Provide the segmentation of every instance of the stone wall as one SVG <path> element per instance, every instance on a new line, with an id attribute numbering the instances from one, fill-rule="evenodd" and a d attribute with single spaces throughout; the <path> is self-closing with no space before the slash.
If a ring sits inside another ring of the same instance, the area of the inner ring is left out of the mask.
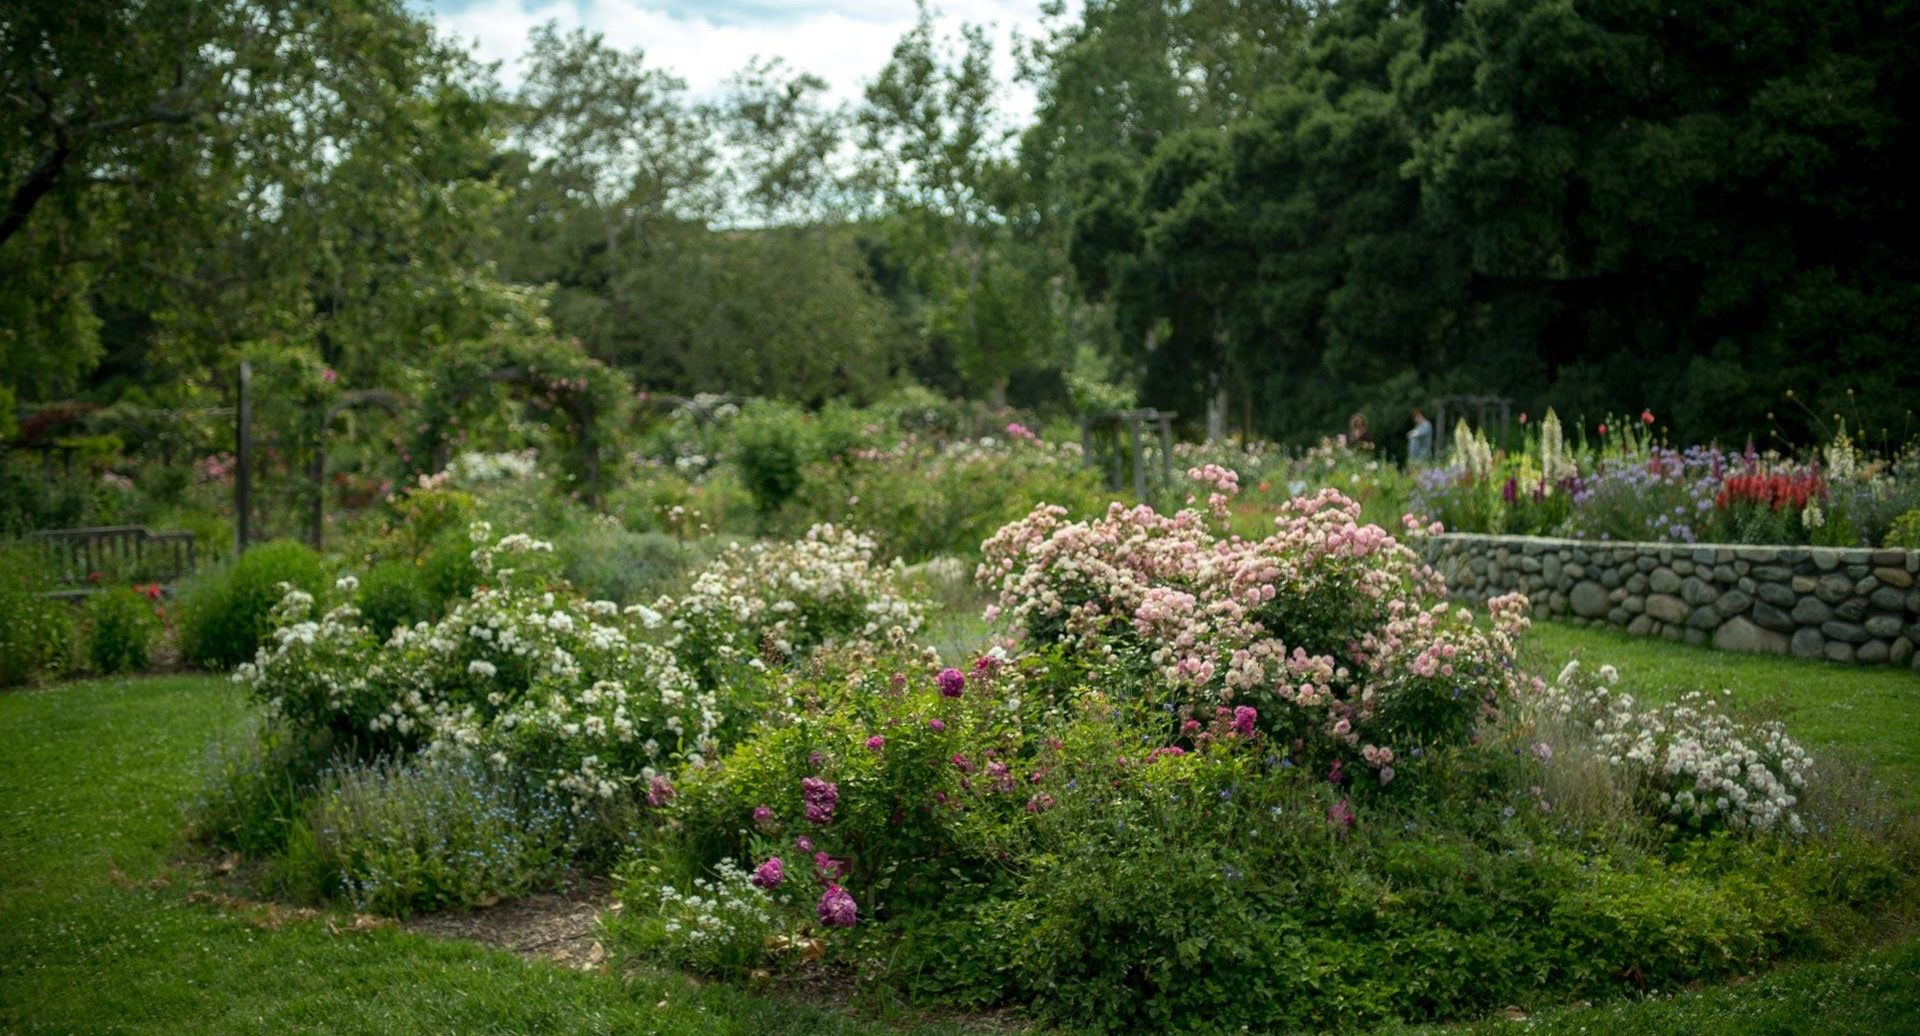
<path id="1" fill-rule="evenodd" d="M 1865 663 L 1920 666 L 1920 551 L 1602 542 L 1447 533 L 1427 540 L 1421 546 L 1428 560 L 1446 577 L 1452 595 L 1475 603 L 1516 589 L 1529 595 L 1537 617 L 1565 618 L 1576 624 L 1610 624 L 1634 633 L 1736 650 Z"/>

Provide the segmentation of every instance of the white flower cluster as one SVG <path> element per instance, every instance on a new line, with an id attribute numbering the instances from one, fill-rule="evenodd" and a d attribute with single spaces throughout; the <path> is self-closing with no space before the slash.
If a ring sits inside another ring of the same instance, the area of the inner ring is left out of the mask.
<path id="1" fill-rule="evenodd" d="M 669 617 L 674 634 L 669 645 L 691 666 L 711 678 L 717 666 L 769 656 L 785 661 L 815 646 L 857 639 L 903 643 L 922 623 L 922 608 L 900 590 L 901 566 L 875 564 L 875 543 L 867 536 L 832 525 L 816 525 L 800 541 L 733 545 L 700 574 L 681 599 L 662 598 L 653 607 Z"/>
<path id="2" fill-rule="evenodd" d="M 1483 430 L 1472 430 L 1463 417 L 1455 427 L 1451 443 L 1451 467 L 1475 480 L 1483 479 L 1491 475 L 1493 464 L 1493 449 Z"/>
<path id="3" fill-rule="evenodd" d="M 1695 827 L 1725 826 L 1741 830 L 1805 833 L 1804 822 L 1795 810 L 1811 769 L 1811 758 L 1776 722 L 1744 726 L 1725 714 L 1718 699 L 1696 690 L 1674 702 L 1646 710 L 1638 709 L 1632 695 L 1612 691 L 1618 675 L 1610 666 L 1602 666 L 1595 682 L 1583 679 L 1578 661 L 1570 661 L 1553 684 L 1544 688 L 1534 706 L 1541 713 L 1591 730 L 1598 753 L 1611 765 L 1631 773 L 1645 795 L 1658 805 L 1660 813 L 1680 824 Z"/>
<path id="4" fill-rule="evenodd" d="M 274 640 L 234 676 L 272 711 L 306 730 L 327 730 L 384 752 L 478 753 L 542 776 L 548 788 L 572 794 L 577 809 L 650 779 L 676 761 L 698 764 L 714 754 L 723 713 L 713 692 L 703 693 L 668 650 L 638 638 L 647 616 L 624 613 L 609 601 L 585 601 L 505 583 L 457 604 L 439 622 L 399 628 L 383 643 L 348 605 L 313 620 L 311 596 L 289 588 L 278 610 Z M 524 536 L 510 536 L 475 550 L 477 560 L 536 549 Z"/>
<path id="5" fill-rule="evenodd" d="M 766 943 L 778 923 L 777 903 L 787 902 L 791 897 L 755 886 L 751 874 L 724 858 L 715 868 L 715 878 L 695 878 L 686 892 L 667 884 L 660 887 L 658 917 L 662 953 L 677 964 L 696 970 L 712 973 L 739 967 L 764 955 Z"/>
<path id="6" fill-rule="evenodd" d="M 452 460 L 447 469 L 453 480 L 461 485 L 476 485 L 533 478 L 539 475 L 536 461 L 537 451 L 529 449 L 523 451 L 498 453 L 464 452 Z"/>
<path id="7" fill-rule="evenodd" d="M 1552 495 L 1559 481 L 1577 473 L 1577 466 L 1565 446 L 1563 426 L 1555 411 L 1549 407 L 1541 423 L 1540 461 L 1541 465 L 1541 489 L 1545 495 Z"/>

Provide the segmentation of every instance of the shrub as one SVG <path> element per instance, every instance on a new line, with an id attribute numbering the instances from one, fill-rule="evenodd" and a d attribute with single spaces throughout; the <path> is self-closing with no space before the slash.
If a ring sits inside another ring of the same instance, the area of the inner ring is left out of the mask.
<path id="1" fill-rule="evenodd" d="M 402 763 L 345 766 L 329 776 L 327 790 L 313 803 L 293 837 L 286 869 L 315 892 L 341 896 L 362 910 L 400 916 L 422 911 L 468 907 L 537 889 L 558 874 L 565 853 L 567 808 L 553 794 L 526 789 L 512 776 L 477 760 L 436 758 Z"/>
<path id="2" fill-rule="evenodd" d="M 447 537 L 462 541 L 477 509 L 476 501 L 469 493 L 444 486 L 445 480 L 428 477 L 392 500 L 393 517 L 392 532 L 400 556 L 412 559 L 421 557 Z"/>
<path id="3" fill-rule="evenodd" d="M 254 857 L 263 857 L 285 849 L 292 828 L 299 819 L 327 764 L 330 740 L 312 737 L 283 724 L 268 723 L 249 726 L 233 737 L 216 742 L 208 752 L 199 796 L 188 808 L 190 830 L 196 839 Z"/>
<path id="4" fill-rule="evenodd" d="M 1574 726 L 1587 736 L 1596 755 L 1623 775 L 1651 816 L 1685 829 L 1712 830 L 1719 827 L 1804 834 L 1805 824 L 1795 807 L 1806 787 L 1812 760 L 1778 723 L 1742 724 L 1725 714 L 1719 701 L 1696 690 L 1674 701 L 1648 710 L 1637 709 L 1633 696 L 1613 692 L 1614 674 L 1609 666 L 1588 678 L 1577 661 L 1569 661 L 1554 682 L 1531 700 L 1530 709 L 1547 721 Z"/>
<path id="5" fill-rule="evenodd" d="M 0 687 L 21 684 L 59 671 L 67 661 L 75 633 L 71 606 L 45 595 L 53 583 L 42 558 L 23 545 L 0 550 Z"/>
<path id="6" fill-rule="evenodd" d="M 860 639 L 902 641 L 919 628 L 922 618 L 919 604 L 903 597 L 898 585 L 898 566 L 876 565 L 874 542 L 861 533 L 821 524 L 795 542 L 733 545 L 703 571 L 683 595 L 656 601 L 655 609 L 669 616 L 674 634 L 669 646 L 705 687 L 720 686 L 723 675 L 740 666 L 757 664 L 761 658 L 789 661 L 816 647 Z"/>
<path id="7" fill-rule="evenodd" d="M 323 591 L 326 575 L 324 558 L 296 541 L 282 540 L 252 547 L 231 564 L 199 575 L 182 588 L 178 607 L 181 650 L 186 661 L 214 668 L 230 668 L 251 658 L 273 628 L 271 612 L 285 594 L 280 584 L 288 584 L 315 596 Z"/>
<path id="8" fill-rule="evenodd" d="M 868 531 L 883 554 L 913 562 L 943 554 L 977 558 L 982 542 L 996 530 L 1026 513 L 1037 500 L 1063 506 L 1073 517 L 1097 516 L 1109 498 L 1094 472 L 1082 465 L 1078 444 L 1060 446 L 1015 437 L 951 443 L 940 449 L 909 443 L 890 451 L 868 450 L 839 463 L 812 465 L 785 515 L 792 526 L 828 518 Z"/>
<path id="9" fill-rule="evenodd" d="M 437 536 L 427 548 L 418 570 L 420 583 L 438 614 L 452 600 L 469 596 L 481 582 L 481 575 L 472 557 L 474 546 L 466 529 L 446 531 Z"/>
<path id="10" fill-rule="evenodd" d="M 626 604 L 650 601 L 672 590 L 685 572 L 701 559 L 697 549 L 674 537 L 659 533 L 634 532 L 602 523 L 594 523 L 556 543 L 566 579 L 587 596 Z"/>
<path id="11" fill-rule="evenodd" d="M 85 604 L 86 641 L 89 664 L 94 672 L 104 675 L 144 669 L 161 626 L 155 601 L 159 592 L 156 586 L 148 594 L 127 588 L 116 588 L 93 594 Z"/>
<path id="12" fill-rule="evenodd" d="M 1043 506 L 988 540 L 978 578 L 1000 596 L 996 610 L 1017 622 L 1030 643 L 1069 645 L 1096 666 L 1106 686 L 1157 694 L 1164 687 L 1203 721 L 1216 707 L 1247 707 L 1274 737 L 1303 742 L 1314 765 L 1339 762 L 1386 785 L 1409 766 L 1408 749 L 1463 741 L 1483 714 L 1503 708 L 1521 684 L 1512 666 L 1515 636 L 1527 627 L 1525 598 L 1516 594 L 1489 601 L 1492 629 L 1478 629 L 1464 613 L 1420 604 L 1445 589 L 1414 552 L 1376 526 L 1358 525 L 1359 506 L 1332 489 L 1290 502 L 1266 540 L 1216 539 L 1197 510 L 1164 517 L 1149 508 L 1115 505 L 1097 522 L 1066 522 L 1060 508 Z M 1224 513 L 1227 493 L 1216 493 L 1216 517 Z"/>
<path id="13" fill-rule="evenodd" d="M 762 402 L 749 406 L 742 414 L 735 427 L 736 443 L 736 463 L 758 510 L 765 516 L 777 511 L 801 487 L 805 467 L 815 452 L 813 434 L 804 413 L 786 404 Z"/>
<path id="14" fill-rule="evenodd" d="M 376 563 L 358 578 L 354 601 L 369 629 L 377 636 L 388 635 L 396 626 L 409 626 L 436 618 L 444 609 L 445 599 L 436 597 L 420 567 L 401 559 Z"/>
<path id="15" fill-rule="evenodd" d="M 1892 523 L 1885 537 L 1884 546 L 1888 548 L 1915 550 L 1920 550 L 1920 508 L 1901 513 Z"/>
<path id="16" fill-rule="evenodd" d="M 424 748 L 486 755 L 565 795 L 582 810 L 629 792 L 680 758 L 699 759 L 717 748 L 716 734 L 734 703 L 700 691 L 667 651 L 637 638 L 650 617 L 644 608 L 623 612 L 609 601 L 586 602 L 544 589 L 543 565 L 551 560 L 552 545 L 518 533 L 492 540 L 483 522 L 472 531 L 482 542 L 473 552 L 477 568 L 492 585 L 453 607 L 435 624 L 382 636 L 367 628 L 352 605 L 315 615 L 312 595 L 295 590 L 275 608 L 272 640 L 233 679 L 301 734 L 326 737 L 363 758 L 404 756 Z M 730 688 L 730 699 L 747 700 L 748 688 Z"/>

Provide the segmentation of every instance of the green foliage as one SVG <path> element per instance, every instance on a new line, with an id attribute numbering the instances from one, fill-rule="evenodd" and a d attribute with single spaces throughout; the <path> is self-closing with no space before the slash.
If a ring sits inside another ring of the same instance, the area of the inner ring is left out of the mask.
<path id="1" fill-rule="evenodd" d="M 196 796 L 186 809 L 192 837 L 215 847 L 263 859 L 284 850 L 326 768 L 330 746 L 327 740 L 305 737 L 285 725 L 251 722 L 230 736 L 215 739 L 207 749 Z"/>
<path id="2" fill-rule="evenodd" d="M 127 7 L 35 7 L 6 23 L 0 92 L 36 101 L 8 124 L 0 180 L 13 205 L 0 230 L 0 371 L 27 398 L 54 398 L 74 388 L 105 355 L 117 370 L 158 381 L 183 375 L 202 383 L 219 367 L 223 383 L 240 343 L 285 337 L 322 352 L 350 377 L 398 368 L 409 351 L 470 332 L 475 318 L 475 217 L 484 219 L 498 199 L 495 187 L 477 174 L 488 150 L 491 108 L 472 62 L 397 3 L 364 4 L 347 17 L 329 3 L 168 2 Z M 268 214 L 257 206 L 262 193 L 291 200 Z"/>
<path id="3" fill-rule="evenodd" d="M 637 532 L 596 522 L 560 539 L 556 544 L 566 580 L 590 599 L 610 600 L 620 605 L 647 603 L 675 589 L 686 572 L 704 559 L 700 548 L 663 533 Z"/>
<path id="4" fill-rule="evenodd" d="M 970 1005 L 1025 1000 L 1042 1020 L 1098 1031 L 1344 1031 L 1402 1018 L 1448 1019 L 1575 996 L 1597 998 L 1739 973 L 1775 956 L 1818 953 L 1871 922 L 1872 905 L 1896 895 L 1903 848 L 1852 819 L 1813 841 L 1713 837 L 1650 856 L 1640 826 L 1588 827 L 1596 815 L 1529 785 L 1572 793 L 1542 762 L 1495 739 L 1430 754 L 1390 788 L 1339 787 L 1285 755 L 1284 744 L 1220 737 L 1179 756 L 1144 757 L 1165 733 L 1155 709 L 1103 710 L 1097 697 L 1080 698 L 1072 719 L 1033 699 L 1041 669 L 970 674 L 961 698 L 942 697 L 925 669 L 881 663 L 851 677 L 824 671 L 802 697 L 816 707 L 757 733 L 710 770 L 686 775 L 674 804 L 675 820 L 625 870 L 625 913 L 613 934 L 623 952 L 687 963 L 697 958 L 668 936 L 667 922 L 689 923 L 670 895 L 702 860 L 782 860 L 801 907 L 819 893 L 811 851 L 845 863 L 837 880 L 859 895 L 867 948 L 885 947 L 888 980 L 922 1001 Z M 809 817 L 803 780 L 831 781 L 837 800 L 829 821 Z M 729 972 L 791 962 L 750 953 L 700 967 Z M 776 906 L 755 932 L 777 932 L 793 918 Z M 1015 687 L 1031 704 L 1014 712 L 1006 694 Z"/>
<path id="5" fill-rule="evenodd" d="M 0 725 L 17 736 L 12 751 L 0 754 L 0 786 L 16 804 L 7 842 L 15 863 L 0 874 L 0 913 L 17 966 L 0 976 L 0 993 L 19 1028 L 83 1033 L 104 1031 L 117 1019 L 136 1018 L 155 1028 L 250 1032 L 262 1016 L 289 1019 L 282 1028 L 295 1033 L 516 1029 L 579 1034 L 631 1029 L 673 1036 L 877 1036 L 888 1033 L 958 1036 L 970 1030 L 957 1023 L 861 1022 L 844 1012 L 714 982 L 695 982 L 647 968 L 615 980 L 454 940 L 397 932 L 349 933 L 334 916 L 233 914 L 190 899 L 174 859 L 179 815 L 164 805 L 193 794 L 196 753 L 209 738 L 233 734 L 242 705 L 215 676 L 73 683 L 44 693 L 0 695 Z M 1739 982 L 1588 1003 L 1527 1001 L 1529 1032 L 1566 1036 L 1603 1031 L 1641 1036 L 1747 1036 L 1760 1032 L 1875 1036 L 1904 1030 L 1920 1006 L 1920 944 L 1901 936 L 1838 959 L 1768 967 Z M 979 926 L 968 931 L 941 915 L 954 937 L 944 944 L 972 951 L 951 961 L 955 973 L 996 976 L 1003 960 Z M 1498 1010 L 1486 1020 L 1449 1030 L 1480 1036 L 1510 1035 L 1518 1024 Z M 1642 646 L 1650 664 L 1714 655 L 1656 641 Z M 1789 674 L 1854 671 L 1758 658 Z M 1908 709 L 1883 726 L 1911 732 L 1911 695 L 1888 695 Z M 955 915 L 974 898 L 972 886 L 954 884 Z M 1381 1034 L 1437 1031 L 1418 1023 L 1384 1027 Z M 110 758 L 119 781 L 88 780 Z M 130 890 L 120 886 L 159 877 L 171 885 Z M 1322 985 L 1344 985 L 1353 972 L 1323 976 Z M 366 995 L 367 989 L 404 990 L 406 995 Z M 93 982 L 84 998 L 73 993 L 82 979 Z M 936 930 L 931 917 L 912 934 Z M 1840 729 L 1843 743 L 1862 728 Z"/>
<path id="6" fill-rule="evenodd" d="M 12 686 L 57 673 L 65 666 L 76 635 L 71 605 L 46 596 L 53 583 L 41 557 L 25 546 L 0 547 L 0 687 Z"/>
<path id="7" fill-rule="evenodd" d="M 412 450 L 417 466 L 445 463 L 453 443 L 463 438 L 470 426 L 500 419 L 504 393 L 517 395 L 526 416 L 546 423 L 552 436 L 563 444 L 561 469 L 572 493 L 591 502 L 604 490 L 617 454 L 609 448 L 613 430 L 624 422 L 629 388 L 624 376 L 588 354 L 577 341 L 555 337 L 539 292 L 501 288 L 497 291 L 500 314 L 486 333 L 464 347 L 444 353 L 429 373 L 432 388 L 420 407 Z"/>
<path id="8" fill-rule="evenodd" d="M 791 914 L 794 897 L 791 890 L 763 890 L 753 883 L 750 875 L 728 861 L 722 861 L 710 876 L 702 874 L 682 882 L 663 883 L 659 866 L 644 858 L 635 858 L 618 875 L 623 896 L 643 907 L 610 918 L 607 933 L 637 956 L 700 974 L 741 978 L 769 959 L 770 945 L 784 942 L 782 913 Z"/>
<path id="9" fill-rule="evenodd" d="M 1883 543 L 1884 547 L 1914 550 L 1920 550 L 1920 508 L 1904 512 L 1893 522 L 1886 535 Z"/>
<path id="10" fill-rule="evenodd" d="M 161 628 L 156 602 L 147 595 L 126 587 L 118 587 L 92 594 L 86 602 L 84 627 L 88 662 L 92 671 L 104 675 L 144 669 Z"/>
<path id="11" fill-rule="evenodd" d="M 179 633 L 182 656 L 191 663 L 224 669 L 252 659 L 272 628 L 270 613 L 285 593 L 279 585 L 285 583 L 319 597 L 325 590 L 327 570 L 325 560 L 305 545 L 288 539 L 250 547 L 240 558 L 222 567 L 206 571 L 181 588 L 179 599 Z"/>
<path id="12" fill-rule="evenodd" d="M 1078 31 L 1065 29 L 1031 151 L 1039 161 L 1064 150 L 1088 168 L 1145 167 L 1130 199 L 1122 176 L 1079 176 L 1070 253 L 1085 292 L 1111 302 L 1150 403 L 1193 413 L 1214 373 L 1243 388 L 1269 436 L 1300 442 L 1335 426 L 1347 410 L 1401 410 L 1399 379 L 1410 379 L 1418 401 L 1453 392 L 1493 393 L 1595 414 L 1621 400 L 1651 407 L 1697 437 L 1763 438 L 1785 393 L 1816 401 L 1809 412 L 1779 415 L 1787 431 L 1803 437 L 1816 417 L 1855 405 L 1869 428 L 1902 429 L 1914 373 L 1895 359 L 1887 329 L 1910 315 L 1913 288 L 1880 272 L 1913 252 L 1912 239 L 1892 229 L 1904 202 L 1889 165 L 1908 116 L 1894 99 L 1912 74 L 1895 56 L 1913 40 L 1911 23 L 1853 6 L 1809 19 L 1792 4 L 1746 6 L 1732 22 L 1700 9 L 1655 19 L 1628 4 L 1573 7 L 1525 0 L 1476 0 L 1439 9 L 1354 1 L 1315 10 L 1298 50 L 1276 43 L 1275 67 L 1263 77 L 1204 49 L 1196 59 L 1268 85 L 1240 91 L 1221 110 L 1189 116 L 1178 108 L 1209 92 L 1154 92 L 1178 64 L 1147 72 L 1182 37 L 1158 4 L 1090 4 Z M 1132 107 L 1154 132 L 1100 142 L 1067 128 L 1101 105 Z M 1685 42 L 1719 34 L 1766 42 L 1729 53 Z M 1291 9 L 1262 18 L 1265 42 L 1299 24 Z M 1140 64 L 1139 78 L 1105 79 Z"/>
<path id="13" fill-rule="evenodd" d="M 748 406 L 735 426 L 736 461 L 747 489 L 761 514 L 769 515 L 776 511 L 800 489 L 804 478 L 804 468 L 817 451 L 813 433 L 803 413 L 793 407 L 771 402 L 761 402 Z"/>
<path id="14" fill-rule="evenodd" d="M 436 618 L 444 609 L 447 597 L 436 597 L 418 564 L 400 560 L 391 560 L 375 564 L 358 577 L 359 585 L 353 600 L 368 627 L 379 635 L 390 634 L 396 626 L 409 626 Z"/>
<path id="15" fill-rule="evenodd" d="M 289 881 L 311 893 L 341 896 L 362 910 L 397 916 L 426 911 L 470 907 L 538 889 L 557 875 L 568 830 L 566 808 L 546 792 L 522 790 L 512 778 L 477 760 L 437 760 L 346 767 L 326 776 L 324 789 L 289 838 L 289 855 L 282 865 Z"/>
<path id="16" fill-rule="evenodd" d="M 438 536 L 429 546 L 417 566 L 420 583 L 436 610 L 457 598 L 468 596 L 481 582 L 481 574 L 472 557 L 473 545 L 465 529 L 449 529 Z"/>
<path id="17" fill-rule="evenodd" d="M 802 485 L 783 514 L 785 527 L 797 530 L 824 517 L 871 532 L 884 554 L 915 562 L 943 556 L 977 557 L 982 543 L 1003 525 L 1022 516 L 1035 500 L 1063 506 L 1075 517 L 1090 517 L 1103 510 L 1111 497 L 1094 473 L 1075 457 L 1064 455 L 1054 447 L 1013 443 L 999 449 L 975 445 L 938 452 L 922 447 L 842 464 L 818 464 L 807 467 Z"/>

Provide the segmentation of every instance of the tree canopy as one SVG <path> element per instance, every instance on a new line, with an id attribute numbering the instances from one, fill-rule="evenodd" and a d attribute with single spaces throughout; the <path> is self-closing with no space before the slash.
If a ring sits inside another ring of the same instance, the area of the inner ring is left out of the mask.
<path id="1" fill-rule="evenodd" d="M 1066 406 L 1100 378 L 1197 423 L 1208 413 L 1285 440 L 1308 440 L 1367 410 L 1384 432 L 1408 406 L 1451 393 L 1496 394 L 1574 416 L 1653 408 L 1687 436 L 1738 439 L 1827 417 L 1853 394 L 1849 419 L 1900 437 L 1920 374 L 1909 356 L 1920 317 L 1920 282 L 1907 173 L 1916 145 L 1913 3 L 1711 3 L 1677 7 L 1618 0 L 1125 0 L 1047 1 L 1042 34 L 1014 43 L 1016 77 L 1038 102 L 1024 125 L 1008 119 L 991 36 L 977 25 L 944 35 L 926 10 L 854 104 L 833 103 L 818 76 L 755 58 L 718 92 L 695 96 L 653 56 L 549 24 L 534 31 L 514 90 L 398 0 L 157 0 L 140 4 L 14 4 L 0 22 L 0 393 L 25 400 L 222 390 L 234 359 L 257 345 L 301 349 L 355 384 L 405 384 L 460 349 L 482 349 L 508 309 L 542 307 L 558 348 L 579 347 L 646 390 L 868 400 L 911 380 L 951 393 Z"/>

